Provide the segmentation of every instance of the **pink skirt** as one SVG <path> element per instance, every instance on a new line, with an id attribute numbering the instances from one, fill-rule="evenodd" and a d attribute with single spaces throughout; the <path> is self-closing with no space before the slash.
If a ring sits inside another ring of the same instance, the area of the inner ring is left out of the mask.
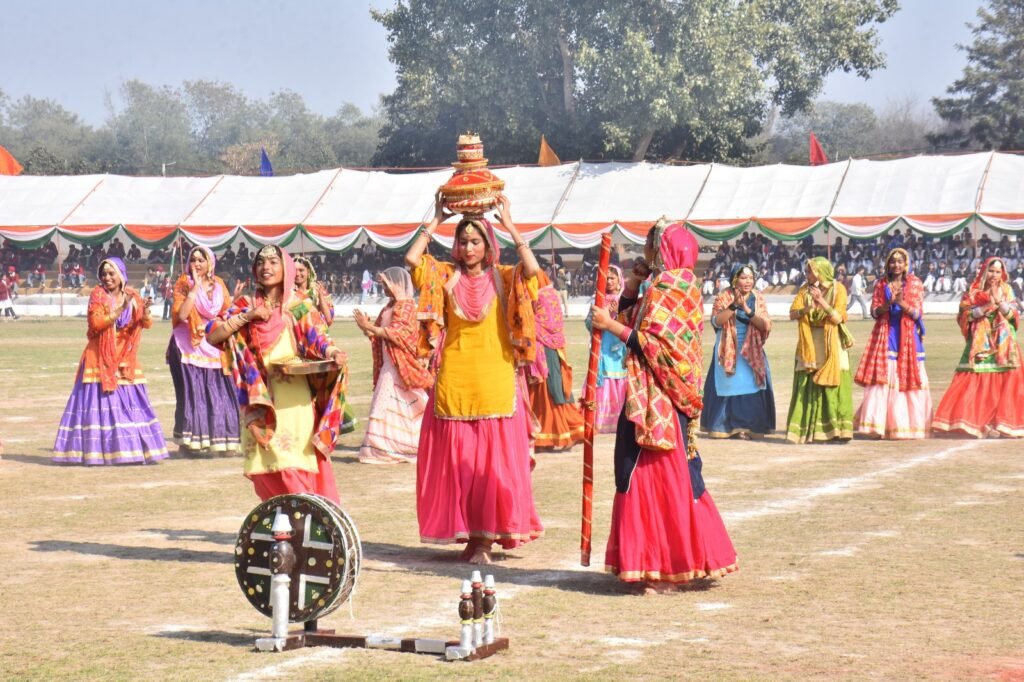
<path id="1" fill-rule="evenodd" d="M 596 391 L 596 415 L 595 428 L 598 433 L 616 433 L 618 420 L 624 405 L 627 379 L 623 378 L 605 378 Z"/>
<path id="2" fill-rule="evenodd" d="M 896 359 L 889 359 L 887 367 L 887 385 L 876 384 L 864 387 L 863 400 L 854 417 L 854 430 L 858 433 L 896 440 L 903 439 L 923 439 L 929 436 L 932 418 L 932 403 L 924 361 L 918 361 L 922 385 L 920 389 L 909 391 L 900 391 Z"/>
<path id="3" fill-rule="evenodd" d="M 958 431 L 975 437 L 986 437 L 990 431 L 995 431 L 1003 437 L 1024 438 L 1024 367 L 1019 367 L 1011 371 L 986 373 L 978 372 L 955 372 L 953 379 L 938 405 L 932 427 L 937 431 L 954 432 Z"/>
<path id="4" fill-rule="evenodd" d="M 605 558 L 606 570 L 616 575 L 625 582 L 660 581 L 679 583 L 702 577 L 718 577 L 738 569 L 737 555 L 710 493 L 706 492 L 696 501 L 692 496 L 688 463 L 684 453 L 642 450 L 627 493 L 615 493 L 613 505 L 611 531 L 607 545 Z"/>
<path id="5" fill-rule="evenodd" d="M 434 413 L 434 396 L 432 391 L 423 417 L 417 459 L 417 509 L 421 541 L 425 543 L 444 544 L 467 542 L 472 538 L 492 540 L 507 550 L 543 536 L 543 528 L 535 507 L 532 487 L 529 433 L 530 429 L 530 410 L 518 388 L 515 413 L 512 417 L 469 420 L 440 419 Z"/>
<path id="6" fill-rule="evenodd" d="M 340 504 L 340 500 L 330 460 L 319 453 L 317 457 L 318 471 L 315 473 L 297 469 L 287 469 L 271 473 L 259 474 L 253 474 L 248 476 L 253 483 L 256 494 L 264 501 L 279 495 L 306 493 L 314 493 Z"/>

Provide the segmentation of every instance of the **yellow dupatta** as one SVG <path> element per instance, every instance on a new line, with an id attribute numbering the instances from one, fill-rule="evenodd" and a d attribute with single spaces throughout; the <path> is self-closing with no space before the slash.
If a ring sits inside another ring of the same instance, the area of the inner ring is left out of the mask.
<path id="1" fill-rule="evenodd" d="M 844 339 L 840 329 L 846 320 L 847 293 L 844 286 L 834 280 L 834 271 L 831 264 L 824 258 L 816 257 L 809 260 L 808 265 L 815 273 L 825 293 L 825 300 L 843 320 L 837 324 L 827 311 L 814 307 L 814 302 L 807 284 L 801 286 L 791 307 L 791 312 L 799 312 L 797 356 L 806 371 L 813 372 L 812 381 L 821 386 L 839 386 L 841 378 L 840 360 L 843 349 L 852 346 L 852 338 Z M 817 358 L 812 333 L 813 327 L 824 328 L 825 358 Z"/>

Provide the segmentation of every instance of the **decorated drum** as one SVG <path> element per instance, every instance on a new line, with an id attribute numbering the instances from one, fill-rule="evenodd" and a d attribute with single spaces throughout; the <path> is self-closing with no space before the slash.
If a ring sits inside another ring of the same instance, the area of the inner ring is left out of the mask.
<path id="1" fill-rule="evenodd" d="M 325 616 L 349 599 L 354 592 L 362 558 L 361 542 L 356 528 L 350 517 L 333 501 L 314 494 L 292 494 L 274 497 L 256 506 L 246 517 L 239 531 L 235 547 L 235 567 L 237 580 L 248 601 L 265 616 L 272 617 L 270 553 L 275 540 L 271 530 L 278 509 L 288 518 L 293 532 L 289 541 L 293 548 L 296 561 L 290 575 L 289 622 L 304 622 Z"/>

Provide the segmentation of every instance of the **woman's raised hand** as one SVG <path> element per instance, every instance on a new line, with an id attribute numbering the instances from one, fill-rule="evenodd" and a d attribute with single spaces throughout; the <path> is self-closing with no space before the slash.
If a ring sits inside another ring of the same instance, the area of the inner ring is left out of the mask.
<path id="1" fill-rule="evenodd" d="M 439 224 L 456 215 L 445 208 L 443 196 L 440 190 L 435 194 L 434 217 L 434 221 Z"/>
<path id="2" fill-rule="evenodd" d="M 242 296 L 245 290 L 246 286 L 245 280 L 239 280 L 236 284 L 234 288 L 234 293 L 233 298 L 236 299 Z"/>
<path id="3" fill-rule="evenodd" d="M 508 230 L 511 226 L 515 227 L 511 217 L 511 201 L 505 194 L 499 194 L 496 198 L 497 215 L 502 226 Z"/>
<path id="4" fill-rule="evenodd" d="M 260 305 L 250 311 L 249 315 L 252 320 L 265 321 L 272 316 L 272 309 L 265 305 Z"/>

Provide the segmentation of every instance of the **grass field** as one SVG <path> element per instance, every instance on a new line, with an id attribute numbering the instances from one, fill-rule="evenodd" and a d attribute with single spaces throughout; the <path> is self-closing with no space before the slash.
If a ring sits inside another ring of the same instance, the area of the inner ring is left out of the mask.
<path id="1" fill-rule="evenodd" d="M 593 567 L 578 564 L 581 450 L 540 455 L 533 482 L 546 537 L 501 557 L 494 569 L 510 651 L 475 664 L 447 664 L 432 657 L 381 651 L 310 649 L 280 654 L 254 654 L 253 639 L 269 632 L 269 622 L 249 605 L 235 582 L 231 551 L 242 517 L 258 502 L 236 459 L 176 459 L 156 465 L 96 469 L 50 465 L 49 451 L 83 345 L 85 320 L 26 320 L 0 326 L 0 375 L 4 408 L 0 421 L 7 452 L 0 464 L 0 527 L 5 537 L 0 583 L 0 679 L 192 680 L 511 679 L 569 680 L 682 679 L 740 680 L 859 679 L 1024 680 L 1024 513 L 1024 443 L 1004 440 L 940 440 L 792 446 L 777 435 L 760 442 L 702 440 L 705 476 L 740 555 L 741 571 L 711 585 L 667 595 L 634 596 L 601 569 L 612 496 L 611 435 L 598 440 Z M 456 551 L 418 543 L 412 466 L 363 466 L 354 459 L 361 432 L 343 438 L 333 462 L 344 506 L 358 524 L 364 543 L 364 567 L 355 601 L 323 620 L 320 626 L 358 634 L 455 637 L 459 585 L 470 569 L 455 560 Z M 152 399 L 168 436 L 173 416 L 173 392 L 163 359 L 170 327 L 160 323 L 144 337 L 142 357 Z M 963 343 L 951 319 L 929 319 L 928 370 L 936 403 L 948 385 Z M 364 417 L 371 392 L 369 346 L 351 323 L 338 322 L 334 333 L 351 354 L 350 400 Z M 781 425 L 789 402 L 795 325 L 782 321 L 768 343 Z M 567 324 L 577 383 L 582 382 L 586 339 L 582 322 Z M 867 322 L 853 322 L 856 362 L 870 332 Z"/>

